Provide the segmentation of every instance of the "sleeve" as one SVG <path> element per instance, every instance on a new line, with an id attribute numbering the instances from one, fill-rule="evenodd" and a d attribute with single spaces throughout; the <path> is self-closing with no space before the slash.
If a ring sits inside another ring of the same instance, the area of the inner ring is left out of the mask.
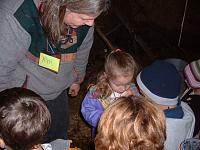
<path id="1" fill-rule="evenodd" d="M 12 80 L 12 74 L 15 70 L 18 64 L 25 56 L 25 52 L 26 52 L 28 48 L 28 44 L 24 44 L 26 43 L 22 41 L 24 38 L 24 36 L 23 31 L 25 34 L 25 32 L 17 21 L 14 17 L 14 16 L 6 14 L 5 13 L 3 10 L 0 10 L 0 54 L 1 52 L 0 59 L 0 90 L 2 90 L 11 86 L 10 84 Z M 26 32 L 26 37 L 28 37 L 27 34 Z"/>
<path id="2" fill-rule="evenodd" d="M 73 141 L 69 140 L 57 139 L 51 142 L 50 143 L 52 147 L 52 150 L 69 150 L 70 146 L 70 143 Z"/>
<path id="3" fill-rule="evenodd" d="M 74 81 L 77 83 L 81 83 L 83 80 L 85 76 L 86 66 L 87 66 L 89 54 L 93 43 L 94 26 L 91 26 L 84 40 L 83 41 L 83 42 L 79 48 L 78 47 L 77 54 L 74 66 L 75 71 L 77 74 L 77 79 Z"/>
<path id="4" fill-rule="evenodd" d="M 98 126 L 98 123 L 102 114 L 104 111 L 104 109 L 98 99 L 95 99 L 91 98 L 91 94 L 88 92 L 85 97 L 82 103 L 81 110 L 82 114 L 84 118 L 89 124 L 95 128 Z"/>

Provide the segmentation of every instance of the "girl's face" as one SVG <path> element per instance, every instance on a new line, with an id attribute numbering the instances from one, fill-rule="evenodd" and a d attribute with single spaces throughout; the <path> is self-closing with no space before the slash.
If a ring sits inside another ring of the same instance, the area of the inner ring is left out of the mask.
<path id="1" fill-rule="evenodd" d="M 130 87 L 131 81 L 132 83 L 133 75 L 129 75 L 127 76 L 119 76 L 114 79 L 115 80 L 111 79 L 109 80 L 109 84 L 113 91 L 118 93 L 122 93 L 129 89 Z"/>
<path id="2" fill-rule="evenodd" d="M 83 25 L 93 26 L 94 22 L 94 20 L 97 16 L 91 14 L 91 15 L 76 13 L 68 11 L 66 11 L 64 18 L 64 22 L 67 26 L 68 25 L 73 28 L 77 28 Z"/>

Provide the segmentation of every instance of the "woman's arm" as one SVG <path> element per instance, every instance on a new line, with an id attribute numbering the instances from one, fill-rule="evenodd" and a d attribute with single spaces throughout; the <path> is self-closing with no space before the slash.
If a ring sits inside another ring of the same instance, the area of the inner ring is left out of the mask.
<path id="1" fill-rule="evenodd" d="M 81 45 L 78 49 L 76 59 L 74 64 L 74 68 L 77 75 L 77 78 L 75 82 L 77 83 L 81 83 L 83 81 L 85 74 L 86 68 L 88 61 L 89 54 L 93 43 L 94 26 L 91 26 L 84 40 Z"/>
<path id="2" fill-rule="evenodd" d="M 0 9 L 0 57 L 0 90 L 2 90 L 6 88 L 9 88 L 12 80 L 12 74 L 15 70 L 20 61 L 25 57 L 25 52 L 26 54 L 30 41 L 30 39 L 28 33 L 26 33 L 20 25 L 18 21 L 12 15 L 6 14 L 5 10 Z M 25 42 L 24 39 L 28 39 Z"/>

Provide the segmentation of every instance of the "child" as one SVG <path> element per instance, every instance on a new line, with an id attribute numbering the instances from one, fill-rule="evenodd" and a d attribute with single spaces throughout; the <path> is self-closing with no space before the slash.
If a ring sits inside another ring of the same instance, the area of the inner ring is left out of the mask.
<path id="1" fill-rule="evenodd" d="M 165 150 L 177 150 L 180 143 L 187 138 L 191 138 L 193 135 L 195 120 L 194 115 L 190 107 L 185 103 L 180 101 L 179 97 L 181 84 L 181 78 L 179 73 L 173 65 L 161 60 L 157 60 L 145 68 L 138 74 L 137 78 L 137 82 L 142 94 L 147 97 L 154 101 L 164 112 L 166 117 L 167 139 L 165 143 Z"/>
<path id="2" fill-rule="evenodd" d="M 195 136 L 199 133 L 200 127 L 200 93 L 200 59 L 195 61 L 194 61 L 187 65 L 184 70 L 185 79 L 186 83 L 188 86 L 188 92 L 182 97 L 182 101 L 187 102 L 192 109 L 195 115 L 196 120 L 195 125 L 194 135 L 193 133 L 194 137 Z"/>
<path id="3" fill-rule="evenodd" d="M 95 146 L 96 150 L 163 150 L 166 137 L 165 117 L 163 112 L 151 101 L 143 97 L 137 97 L 132 96 L 128 97 L 122 97 L 117 100 L 113 105 L 106 109 L 101 118 L 99 123 L 97 135 L 95 139 Z"/>
<path id="4" fill-rule="evenodd" d="M 191 138 L 189 139 L 187 139 L 183 141 L 180 145 L 178 150 L 200 150 L 200 140 L 199 139 Z"/>
<path id="5" fill-rule="evenodd" d="M 135 95 L 138 96 L 139 94 L 138 90 L 133 82 L 133 80 L 136 74 L 137 67 L 136 63 L 131 55 L 127 53 L 120 50 L 119 50 L 112 52 L 107 56 L 104 67 L 105 71 L 104 73 L 99 76 L 98 80 L 96 85 L 91 87 L 85 97 L 82 103 L 82 106 L 81 111 L 86 121 L 93 127 L 93 132 L 97 126 L 102 113 L 104 112 L 104 110 L 116 100 L 116 98 L 123 96 Z"/>
<path id="6" fill-rule="evenodd" d="M 22 88 L 10 88 L 12 89 L 7 89 L 1 92 L 0 93 L 0 148 L 4 148 L 7 150 L 68 150 L 69 145 L 68 141 L 59 139 L 54 141 L 49 144 L 40 144 L 44 136 L 49 128 L 51 121 L 51 117 L 46 105 L 43 99 L 38 95 L 30 90 Z"/>

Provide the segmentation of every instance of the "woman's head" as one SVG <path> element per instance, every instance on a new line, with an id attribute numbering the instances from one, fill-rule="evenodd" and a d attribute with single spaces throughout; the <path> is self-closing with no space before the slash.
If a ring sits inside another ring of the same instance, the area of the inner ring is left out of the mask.
<path id="1" fill-rule="evenodd" d="M 47 1 L 43 3 L 43 8 L 41 14 L 41 19 L 44 29 L 46 33 L 51 34 L 50 38 L 54 43 L 59 41 L 60 36 L 62 36 L 66 31 L 66 26 L 72 27 L 73 28 L 77 28 L 80 26 L 85 25 L 92 26 L 94 22 L 94 19 L 101 14 L 101 12 L 105 11 L 106 10 L 108 6 L 109 0 L 47 0 Z"/>
<path id="2" fill-rule="evenodd" d="M 117 149 L 130 150 L 162 150 L 164 146 L 164 142 L 166 138 L 166 134 L 165 117 L 162 111 L 152 102 L 143 97 L 136 97 L 130 96 L 132 97 L 122 97 L 112 105 L 106 109 L 106 110 L 103 114 L 99 123 L 97 137 L 96 135 L 95 144 L 96 150 L 113 150 Z"/>
<path id="3" fill-rule="evenodd" d="M 130 87 L 130 84 L 135 76 L 137 72 L 137 65 L 135 61 L 131 55 L 125 52 L 121 51 L 115 51 L 117 52 L 113 52 L 108 55 L 106 60 L 105 63 L 105 74 L 108 80 L 108 82 L 113 91 L 115 91 L 119 93 L 122 93 Z"/>
<path id="4" fill-rule="evenodd" d="M 102 12 L 106 10 L 108 6 L 108 0 L 61 0 L 63 5 L 65 5 L 68 10 L 75 13 L 84 14 L 91 14 L 98 15 Z"/>
<path id="5" fill-rule="evenodd" d="M 76 28 L 82 25 L 86 25 L 91 26 L 93 25 L 94 21 L 95 18 L 100 15 L 100 13 L 107 9 L 107 6 L 108 0 L 76 0 L 72 1 L 66 1 L 65 6 L 66 4 L 66 12 L 64 18 L 64 23 L 74 28 Z"/>

